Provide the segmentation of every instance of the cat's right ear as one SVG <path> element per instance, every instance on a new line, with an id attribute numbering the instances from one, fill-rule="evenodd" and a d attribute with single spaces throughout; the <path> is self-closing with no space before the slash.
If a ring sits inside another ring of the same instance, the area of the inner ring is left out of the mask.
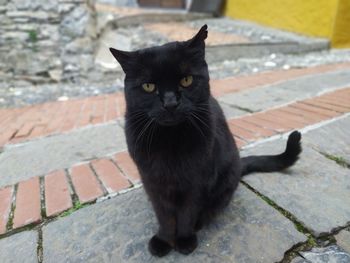
<path id="1" fill-rule="evenodd" d="M 116 60 L 118 61 L 122 68 L 125 73 L 132 67 L 132 64 L 135 58 L 135 52 L 131 52 L 118 50 L 113 48 L 109 48 L 110 51 Z"/>

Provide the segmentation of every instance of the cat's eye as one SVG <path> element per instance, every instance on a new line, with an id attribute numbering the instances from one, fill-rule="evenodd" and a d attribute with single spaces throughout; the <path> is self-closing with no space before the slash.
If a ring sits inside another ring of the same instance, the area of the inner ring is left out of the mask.
<path id="1" fill-rule="evenodd" d="M 191 85 L 193 81 L 193 77 L 191 76 L 187 76 L 183 78 L 182 78 L 180 82 L 181 86 L 186 88 L 190 86 Z"/>
<path id="2" fill-rule="evenodd" d="M 144 83 L 142 86 L 142 87 L 146 92 L 150 93 L 154 91 L 155 89 L 155 84 L 151 83 Z"/>

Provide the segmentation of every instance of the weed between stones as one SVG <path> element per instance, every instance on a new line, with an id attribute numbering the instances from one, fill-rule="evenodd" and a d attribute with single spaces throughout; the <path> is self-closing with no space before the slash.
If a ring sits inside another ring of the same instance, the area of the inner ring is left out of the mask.
<path id="1" fill-rule="evenodd" d="M 307 240 L 304 242 L 296 244 L 284 253 L 284 258 L 278 263 L 290 263 L 296 256 L 300 256 L 298 253 L 301 251 L 308 251 L 315 247 L 323 247 L 331 245 L 336 243 L 334 236 L 336 234 L 342 230 L 348 228 L 350 225 L 350 223 L 345 226 L 333 230 L 329 233 L 325 233 L 320 236 L 316 238 L 306 226 L 300 222 L 298 220 L 295 216 L 288 211 L 277 205 L 274 201 L 267 197 L 262 194 L 256 190 L 247 183 L 243 181 L 240 182 L 271 206 L 277 210 L 293 223 L 296 229 L 307 237 Z"/>
<path id="2" fill-rule="evenodd" d="M 232 107 L 249 113 L 254 113 L 254 111 L 248 108 L 243 107 L 236 105 L 231 105 Z"/>
<path id="3" fill-rule="evenodd" d="M 14 213 L 16 206 L 16 196 L 18 188 L 18 183 L 14 185 L 14 189 L 12 195 L 11 209 L 9 215 L 8 221 L 6 225 L 6 227 L 7 231 L 11 230 L 13 226 L 14 214 Z"/>
<path id="4" fill-rule="evenodd" d="M 335 162 L 339 165 L 345 168 L 350 168 L 350 166 L 343 157 L 337 156 L 330 154 L 324 153 L 326 152 L 321 152 L 321 154 L 325 156 L 327 158 Z"/>
<path id="5" fill-rule="evenodd" d="M 292 222 L 297 230 L 305 235 L 309 238 L 314 238 L 310 231 L 305 225 L 298 221 L 298 219 L 292 214 L 288 211 L 277 205 L 274 201 L 267 197 L 262 194 L 256 190 L 247 183 L 243 181 L 240 182 L 248 188 L 248 189 L 252 191 L 267 203 L 278 211 Z"/>
<path id="6" fill-rule="evenodd" d="M 48 216 L 46 216 L 45 199 L 44 201 L 45 193 L 45 187 L 44 178 L 42 175 L 40 178 L 39 176 L 40 193 L 40 204 L 41 214 L 42 218 L 46 218 Z"/>
<path id="7" fill-rule="evenodd" d="M 307 241 L 300 243 L 296 244 L 284 253 L 284 257 L 283 258 L 279 263 L 287 263 L 291 262 L 291 260 L 297 256 L 299 251 L 303 251 L 310 250 L 315 246 L 317 245 L 317 241 L 315 237 L 311 234 L 311 232 L 307 227 L 297 220 L 297 218 L 292 214 L 288 211 L 279 206 L 272 200 L 266 196 L 265 196 L 256 190 L 247 183 L 243 181 L 240 182 L 247 187 L 247 188 L 253 192 L 268 204 L 279 212 L 293 223 L 296 229 L 307 237 Z"/>
<path id="8" fill-rule="evenodd" d="M 78 201 L 77 200 L 74 204 L 74 206 L 68 210 L 60 214 L 60 217 L 64 217 L 69 215 L 76 211 L 89 205 L 89 203 L 83 204 L 82 204 Z"/>
<path id="9" fill-rule="evenodd" d="M 43 261 L 43 236 L 41 227 L 39 227 L 38 230 L 38 238 L 37 249 L 37 253 L 38 263 L 42 263 Z"/>

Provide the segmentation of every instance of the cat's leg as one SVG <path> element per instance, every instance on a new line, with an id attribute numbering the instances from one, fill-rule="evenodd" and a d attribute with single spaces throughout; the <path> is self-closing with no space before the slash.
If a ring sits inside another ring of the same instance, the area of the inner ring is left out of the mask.
<path id="1" fill-rule="evenodd" d="M 183 254 L 189 254 L 194 251 L 198 244 L 196 233 L 196 229 L 195 229 L 198 216 L 198 207 L 193 203 L 191 203 L 181 207 L 177 212 L 177 219 L 176 230 L 177 228 L 176 237 L 176 244 L 175 246 L 176 250 Z"/>
<path id="2" fill-rule="evenodd" d="M 149 251 L 154 255 L 160 257 L 167 255 L 171 250 L 174 246 L 176 229 L 176 221 L 175 214 L 173 209 L 165 206 L 158 202 L 154 202 L 153 205 L 159 224 L 159 229 L 156 235 L 151 238 L 149 242 Z"/>
<path id="3" fill-rule="evenodd" d="M 196 231 L 200 230 L 203 226 L 207 225 L 215 218 L 217 214 L 221 212 L 224 208 L 228 206 L 237 187 L 239 183 L 239 172 L 232 166 L 230 171 L 228 173 L 222 174 L 218 177 L 218 181 L 211 191 L 212 194 L 208 195 L 206 203 L 205 202 L 204 207 L 198 217 L 196 224 Z"/>

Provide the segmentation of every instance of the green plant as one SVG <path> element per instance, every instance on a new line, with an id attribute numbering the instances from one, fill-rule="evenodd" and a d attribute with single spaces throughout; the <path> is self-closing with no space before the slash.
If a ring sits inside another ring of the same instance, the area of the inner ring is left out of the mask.
<path id="1" fill-rule="evenodd" d="M 31 30 L 29 31 L 28 32 L 28 37 L 30 42 L 35 43 L 38 41 L 38 36 L 36 31 L 35 30 Z"/>
<path id="2" fill-rule="evenodd" d="M 327 158 L 336 162 L 337 164 L 346 168 L 349 167 L 349 166 L 344 158 L 342 157 L 337 156 L 325 153 L 322 154 Z"/>
<path id="3" fill-rule="evenodd" d="M 73 207 L 66 211 L 61 214 L 60 217 L 64 217 L 69 215 L 73 213 L 75 211 L 84 207 L 88 205 L 89 204 L 82 204 L 78 201 L 76 202 L 75 202 Z"/>

